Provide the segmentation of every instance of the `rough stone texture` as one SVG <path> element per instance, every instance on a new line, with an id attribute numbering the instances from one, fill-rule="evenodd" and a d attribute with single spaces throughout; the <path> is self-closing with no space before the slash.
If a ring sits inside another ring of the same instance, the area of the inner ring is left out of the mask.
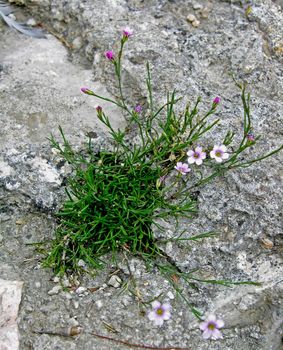
<path id="1" fill-rule="evenodd" d="M 15 350 L 19 349 L 19 334 L 18 330 L 17 321 L 19 305 L 21 301 L 21 296 L 23 283 L 19 281 L 9 281 L 0 279 L 0 312 L 1 310 L 0 319 L 0 350 Z"/>
<path id="2" fill-rule="evenodd" d="M 282 193 L 282 153 L 248 169 L 238 170 L 201 189 L 198 197 L 200 214 L 194 220 L 182 220 L 179 230 L 187 229 L 187 235 L 213 230 L 219 232 L 219 238 L 188 245 L 167 244 L 164 248 L 168 254 L 184 272 L 198 267 L 203 278 L 223 278 L 235 280 L 259 280 L 263 282 L 261 287 L 240 286 L 230 289 L 212 285 L 200 285 L 199 293 L 185 286 L 188 298 L 206 313 L 213 312 L 225 320 L 224 340 L 219 342 L 202 341 L 197 321 L 182 301 L 172 297 L 172 288 L 156 271 L 149 273 L 142 262 L 129 257 L 130 275 L 124 259 L 119 262 L 117 275 L 125 284 L 135 277 L 142 299 L 147 301 L 165 291 L 163 299 L 170 299 L 173 306 L 173 316 L 158 332 L 139 311 L 138 301 L 133 295 L 106 285 L 116 266 L 111 266 L 94 278 L 84 277 L 80 285 L 89 289 L 80 294 L 74 293 L 79 286 L 73 280 L 67 290 L 58 288 L 54 295 L 47 294 L 59 283 L 51 281 L 52 273 L 39 268 L 40 255 L 35 254 L 33 248 L 24 244 L 51 238 L 55 223 L 51 213 L 62 201 L 62 179 L 68 172 L 67 168 L 58 166 L 58 160 L 44 139 L 61 124 L 76 147 L 81 148 L 85 132 L 96 130 L 100 144 L 105 141 L 105 135 L 93 119 L 93 100 L 77 94 L 79 87 L 90 83 L 91 73 L 82 69 L 81 63 L 91 68 L 100 91 L 104 83 L 110 93 L 116 94 L 111 67 L 103 57 L 103 52 L 115 45 L 122 26 L 129 25 L 137 32 L 127 45 L 125 56 L 125 85 L 129 101 L 146 105 L 144 74 L 146 60 L 150 61 L 152 68 L 155 97 L 160 103 L 164 101 L 166 89 L 177 88 L 178 93 L 194 99 L 199 95 L 204 99 L 204 107 L 218 94 L 223 98 L 220 113 L 223 127 L 207 137 L 206 142 L 220 141 L 227 127 L 238 131 L 242 125 L 240 95 L 229 74 L 249 82 L 252 96 L 252 110 L 255 134 L 263 134 L 256 153 L 262 153 L 278 146 L 282 140 L 283 97 L 282 92 L 283 17 L 279 1 L 262 0 L 254 1 L 239 1 L 131 0 L 63 1 L 57 0 L 16 0 L 26 5 L 29 12 L 68 46 L 73 63 L 67 62 L 65 49 L 50 36 L 47 41 L 36 41 L 13 34 L 2 28 L 0 57 L 1 141 L 2 154 L 1 167 L 1 240 L 0 272 L 5 276 L 21 277 L 26 283 L 20 317 L 21 349 L 122 349 L 126 347 L 94 338 L 88 332 L 94 330 L 100 333 L 138 343 L 145 343 L 157 346 L 185 346 L 192 349 L 282 350 L 283 301 L 282 296 Z M 74 319 L 84 328 L 84 333 L 75 338 L 33 334 L 34 329 L 54 330 L 74 325 Z M 173 224 L 164 222 L 167 228 L 166 238 L 178 233 Z M 194 14 L 201 24 L 196 28 L 187 21 L 188 14 Z M 119 333 L 108 333 L 106 324 L 111 324 Z M 121 118 L 116 111 L 110 111 L 117 120 L 119 125 Z M 85 57 L 92 63 L 87 64 Z"/>

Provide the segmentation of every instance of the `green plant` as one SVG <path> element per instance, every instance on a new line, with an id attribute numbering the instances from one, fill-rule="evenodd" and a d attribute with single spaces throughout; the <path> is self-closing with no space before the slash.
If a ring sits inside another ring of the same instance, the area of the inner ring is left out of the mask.
<path id="1" fill-rule="evenodd" d="M 158 240 L 154 237 L 152 228 L 155 224 L 161 229 L 157 219 L 163 217 L 191 217 L 197 212 L 197 204 L 194 195 L 194 190 L 232 169 L 247 167 L 280 151 L 282 146 L 265 155 L 247 160 L 242 160 L 242 153 L 255 144 L 258 138 L 253 136 L 250 112 L 250 94 L 246 92 L 246 85 L 237 84 L 240 89 L 244 113 L 244 119 L 242 137 L 238 146 L 228 152 L 228 148 L 234 140 L 234 132 L 228 131 L 222 143 L 205 149 L 196 145 L 201 142 L 202 136 L 214 128 L 221 120 L 213 117 L 220 101 L 218 97 L 214 99 L 209 110 L 202 116 L 199 112 L 200 97 L 193 106 L 187 104 L 183 113 L 177 114 L 176 105 L 181 98 L 176 98 L 176 92 L 168 93 L 166 103 L 156 108 L 153 98 L 150 68 L 147 63 L 148 110 L 142 113 L 142 107 L 138 105 L 134 109 L 128 106 L 123 95 L 121 67 L 123 48 L 129 37 L 124 32 L 117 58 L 112 51 L 106 52 L 106 57 L 114 66 L 120 98 L 114 100 L 100 96 L 88 88 L 80 89 L 84 93 L 120 107 L 130 124 L 135 126 L 141 143 L 132 145 L 127 140 L 127 130 L 114 130 L 109 119 L 99 105 L 96 109 L 98 118 L 109 130 L 112 142 L 112 149 L 102 150 L 98 153 L 93 152 L 90 138 L 85 156 L 74 151 L 60 128 L 63 146 L 52 136 L 50 140 L 52 145 L 73 167 L 73 176 L 69 178 L 66 192 L 69 197 L 58 214 L 59 225 L 50 252 L 44 264 L 53 268 L 56 274 L 76 270 L 80 260 L 95 268 L 103 266 L 103 256 L 111 251 L 114 257 L 116 252 L 124 249 L 141 257 L 151 264 L 155 264 L 163 275 L 170 280 L 170 276 L 176 275 L 192 286 L 197 282 L 201 282 L 226 285 L 254 283 L 210 280 L 203 280 L 192 273 L 184 274 L 172 263 L 160 248 Z M 193 241 L 214 236 L 213 231 L 186 238 L 180 236 L 169 239 L 173 241 L 188 240 Z M 199 319 L 201 314 L 188 302 L 191 309 Z M 176 291 L 182 296 L 182 292 L 176 283 L 172 283 Z M 183 162 L 188 155 L 188 164 Z M 193 170 L 189 168 L 189 164 L 194 166 Z"/>

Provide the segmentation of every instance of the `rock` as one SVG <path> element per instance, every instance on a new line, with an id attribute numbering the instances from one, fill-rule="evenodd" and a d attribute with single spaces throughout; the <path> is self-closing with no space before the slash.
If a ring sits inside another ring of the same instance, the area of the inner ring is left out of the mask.
<path id="1" fill-rule="evenodd" d="M 195 10 L 199 10 L 203 9 L 203 5 L 202 5 L 198 3 L 194 3 L 193 5 L 193 9 Z"/>
<path id="2" fill-rule="evenodd" d="M 77 288 L 75 292 L 80 295 L 82 295 L 86 293 L 87 292 L 87 288 L 82 286 L 81 286 Z"/>
<path id="3" fill-rule="evenodd" d="M 25 23 L 29 26 L 36 26 L 37 24 L 37 23 L 34 18 L 32 18 L 28 19 L 29 20 Z"/>
<path id="4" fill-rule="evenodd" d="M 116 275 L 112 275 L 109 280 L 108 283 L 108 285 L 113 287 L 115 288 L 119 288 L 121 285 L 122 281 L 120 277 Z"/>
<path id="5" fill-rule="evenodd" d="M 1 233 L 0 235 L 0 245 L 2 243 L 3 239 L 3 235 Z"/>
<path id="6" fill-rule="evenodd" d="M 61 285 L 57 285 L 55 286 L 50 290 L 48 291 L 48 295 L 50 295 L 50 296 L 58 294 L 62 289 L 62 286 Z"/>
<path id="7" fill-rule="evenodd" d="M 193 14 L 189 14 L 187 17 L 187 21 L 192 22 L 196 21 L 197 19 L 195 15 Z"/>
<path id="8" fill-rule="evenodd" d="M 200 23 L 200 21 L 196 20 L 195 19 L 192 23 L 192 26 L 195 27 L 199 27 Z"/>
<path id="9" fill-rule="evenodd" d="M 19 350 L 19 334 L 18 330 L 17 321 L 19 306 L 21 299 L 23 282 L 17 281 L 11 281 L 0 279 L 0 311 L 1 309 L 0 318 L 0 349 L 6 350 Z"/>

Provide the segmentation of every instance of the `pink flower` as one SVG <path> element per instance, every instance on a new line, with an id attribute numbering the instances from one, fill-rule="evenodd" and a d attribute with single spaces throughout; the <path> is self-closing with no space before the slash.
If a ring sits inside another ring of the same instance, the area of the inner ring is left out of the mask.
<path id="1" fill-rule="evenodd" d="M 159 301 L 155 301 L 151 303 L 153 310 L 148 313 L 148 317 L 150 321 L 152 321 L 158 326 L 162 326 L 164 321 L 165 320 L 169 320 L 171 317 L 171 312 L 170 314 L 171 307 L 172 306 L 168 303 L 161 304 Z"/>
<path id="2" fill-rule="evenodd" d="M 214 98 L 213 103 L 214 104 L 216 105 L 220 103 L 220 99 L 221 100 L 219 96 L 218 96 Z"/>
<path id="3" fill-rule="evenodd" d="M 102 107 L 98 105 L 95 107 L 97 112 L 100 113 L 98 112 L 102 112 Z"/>
<path id="4" fill-rule="evenodd" d="M 180 162 L 177 162 L 177 164 L 174 168 L 180 173 L 183 175 L 185 175 L 192 170 L 188 167 L 188 164 Z"/>
<path id="5" fill-rule="evenodd" d="M 114 52 L 110 50 L 108 51 L 106 51 L 105 54 L 104 54 L 107 59 L 111 61 L 114 61 L 115 57 Z"/>
<path id="6" fill-rule="evenodd" d="M 128 38 L 132 36 L 133 34 L 133 30 L 128 27 L 125 27 L 123 30 L 123 36 L 126 38 Z"/>
<path id="7" fill-rule="evenodd" d="M 139 113 L 141 113 L 142 109 L 142 106 L 140 105 L 136 105 L 135 109 L 134 107 L 134 112 Z"/>
<path id="8" fill-rule="evenodd" d="M 255 141 L 255 137 L 250 131 L 247 135 L 247 140 L 250 142 L 254 142 Z"/>
<path id="9" fill-rule="evenodd" d="M 202 147 L 198 146 L 194 149 L 196 150 L 189 150 L 187 153 L 188 157 L 188 163 L 191 164 L 196 163 L 197 165 L 201 165 L 206 157 L 206 152 L 204 152 L 202 151 Z"/>
<path id="10" fill-rule="evenodd" d="M 210 338 L 213 340 L 222 339 L 223 337 L 219 329 L 225 326 L 223 320 L 217 320 L 215 315 L 209 315 L 206 321 L 200 323 L 199 327 L 203 332 L 203 337 L 204 339 L 208 339 Z"/>
<path id="11" fill-rule="evenodd" d="M 215 145 L 213 149 L 210 153 L 210 157 L 215 159 L 217 163 L 218 162 L 221 163 L 222 161 L 227 159 L 229 158 L 229 154 L 227 152 L 226 154 L 227 148 L 225 145 Z"/>

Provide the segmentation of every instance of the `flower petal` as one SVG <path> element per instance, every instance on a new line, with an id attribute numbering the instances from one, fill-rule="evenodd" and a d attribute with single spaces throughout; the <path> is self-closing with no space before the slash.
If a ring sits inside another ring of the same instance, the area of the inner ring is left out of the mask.
<path id="1" fill-rule="evenodd" d="M 217 328 L 221 328 L 224 327 L 224 321 L 222 320 L 217 320 L 216 319 L 215 324 Z"/>
<path id="2" fill-rule="evenodd" d="M 203 160 L 201 159 L 196 159 L 195 163 L 198 165 L 201 165 L 203 162 Z"/>
<path id="3" fill-rule="evenodd" d="M 188 158 L 188 163 L 191 164 L 195 163 L 195 158 L 191 157 Z"/>
<path id="4" fill-rule="evenodd" d="M 157 317 L 159 318 L 155 319 L 154 323 L 155 321 L 155 325 L 160 326 L 162 326 L 164 321 L 163 318 Z"/>
<path id="5" fill-rule="evenodd" d="M 171 313 L 168 311 L 164 311 L 163 318 L 165 320 L 169 320 L 171 317 Z"/>
<path id="6" fill-rule="evenodd" d="M 199 324 L 199 328 L 203 331 L 207 329 L 208 323 L 209 322 L 202 322 Z"/>
<path id="7" fill-rule="evenodd" d="M 156 309 L 160 307 L 161 305 L 162 304 L 158 301 L 156 300 L 151 303 L 151 304 L 154 309 Z"/>
<path id="8" fill-rule="evenodd" d="M 166 303 L 162 304 L 162 309 L 165 311 L 170 311 L 172 307 L 171 307 L 170 303 Z"/>
<path id="9" fill-rule="evenodd" d="M 200 158 L 203 159 L 207 158 L 206 157 L 206 152 L 201 152 L 200 154 Z"/>
<path id="10" fill-rule="evenodd" d="M 222 158 L 224 159 L 228 159 L 229 158 L 229 154 L 227 153 L 223 153 Z"/>
<path id="11" fill-rule="evenodd" d="M 213 158 L 215 158 L 215 150 L 212 150 L 210 153 L 210 157 Z"/>
<path id="12" fill-rule="evenodd" d="M 216 328 L 216 330 L 215 328 L 212 332 L 211 339 L 215 340 L 219 339 L 223 339 L 223 337 L 220 331 Z"/>
<path id="13" fill-rule="evenodd" d="M 200 153 L 202 153 L 202 147 L 198 146 L 195 148 L 195 152 Z"/>
<path id="14" fill-rule="evenodd" d="M 157 316 L 155 311 L 150 311 L 147 316 L 148 316 L 149 320 L 154 321 L 156 320 Z"/>
<path id="15" fill-rule="evenodd" d="M 216 161 L 216 162 L 220 163 L 224 160 L 221 158 L 216 156 L 214 157 Z"/>
<path id="16" fill-rule="evenodd" d="M 189 150 L 187 153 L 188 156 L 191 157 L 194 155 L 194 151 L 193 150 Z"/>
<path id="17" fill-rule="evenodd" d="M 212 314 L 211 314 L 207 317 L 207 321 L 210 322 L 214 322 L 215 324 L 216 320 L 216 316 Z"/>
<path id="18" fill-rule="evenodd" d="M 208 329 L 206 329 L 203 333 L 203 338 L 205 339 L 209 339 L 212 335 L 212 331 Z"/>
<path id="19" fill-rule="evenodd" d="M 220 145 L 219 148 L 222 152 L 226 152 L 227 151 L 227 147 L 224 145 Z"/>

